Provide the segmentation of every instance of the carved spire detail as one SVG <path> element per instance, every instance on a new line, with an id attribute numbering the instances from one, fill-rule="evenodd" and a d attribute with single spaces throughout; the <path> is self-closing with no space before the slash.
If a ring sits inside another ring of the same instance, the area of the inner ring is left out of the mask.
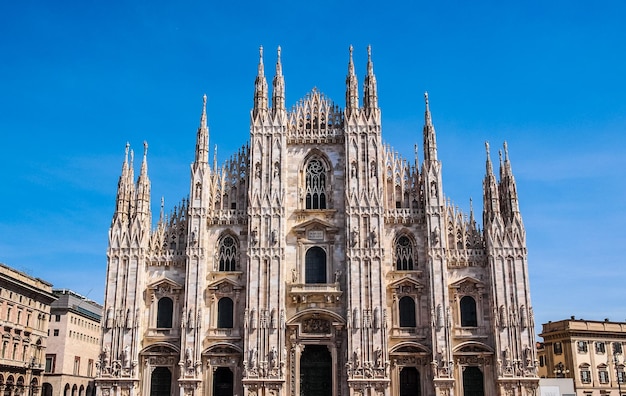
<path id="1" fill-rule="evenodd" d="M 429 99 L 428 94 L 426 91 L 424 95 L 425 99 L 425 124 L 423 129 L 424 149 L 424 158 L 425 162 L 437 161 L 437 149 L 435 129 L 432 120 L 429 104 Z"/>
<path id="2" fill-rule="evenodd" d="M 254 102 L 253 117 L 256 118 L 259 114 L 263 115 L 267 113 L 268 107 L 268 87 L 266 79 L 264 74 L 263 55 L 263 48 L 262 45 L 259 49 L 259 58 L 258 71 L 257 76 L 255 80 L 255 87 Z"/>
<path id="3" fill-rule="evenodd" d="M 209 129 L 207 123 L 207 114 L 206 110 L 207 104 L 207 98 L 206 93 L 203 97 L 203 104 L 200 122 L 197 132 L 196 146 L 195 157 L 195 165 L 202 164 L 206 165 L 208 161 Z"/>
<path id="4" fill-rule="evenodd" d="M 349 48 L 349 57 L 348 74 L 346 78 L 346 107 L 345 111 L 348 118 L 358 110 L 358 105 L 359 101 L 358 96 L 358 84 L 353 61 L 353 49 L 352 44 Z"/>
<path id="5" fill-rule="evenodd" d="M 280 112 L 285 112 L 285 87 L 284 78 L 282 73 L 281 54 L 281 47 L 279 46 L 277 51 L 276 73 L 273 82 L 273 91 L 272 104 L 273 114 L 275 115 Z"/>
<path id="6" fill-rule="evenodd" d="M 367 70 L 367 74 L 365 78 L 364 85 L 364 108 L 369 116 L 374 110 L 378 108 L 377 85 L 376 78 L 373 71 L 373 64 L 371 56 L 371 46 L 368 46 L 367 50 L 368 54 Z"/>

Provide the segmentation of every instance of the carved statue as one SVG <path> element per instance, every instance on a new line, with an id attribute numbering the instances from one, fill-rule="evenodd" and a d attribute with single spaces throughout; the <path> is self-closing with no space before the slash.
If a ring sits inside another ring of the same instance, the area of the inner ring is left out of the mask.
<path id="1" fill-rule="evenodd" d="M 298 279 L 298 274 L 296 268 L 292 268 L 291 272 L 292 276 L 292 283 L 297 283 Z"/>
<path id="2" fill-rule="evenodd" d="M 358 232 L 356 227 L 350 231 L 350 243 L 351 247 L 355 247 L 357 245 L 358 239 Z"/>
<path id="3" fill-rule="evenodd" d="M 269 350 L 268 358 L 269 364 L 272 369 L 276 367 L 277 353 L 276 347 L 274 346 L 273 345 L 270 351 Z"/>

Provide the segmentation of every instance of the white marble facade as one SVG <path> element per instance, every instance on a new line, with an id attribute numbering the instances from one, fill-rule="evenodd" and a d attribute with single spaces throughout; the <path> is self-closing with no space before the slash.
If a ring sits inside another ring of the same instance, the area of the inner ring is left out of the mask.
<path id="1" fill-rule="evenodd" d="M 320 396 L 535 395 L 538 383 L 533 315 L 529 291 L 525 234 L 506 145 L 500 156 L 499 177 L 495 177 L 487 148 L 482 231 L 472 213 L 463 214 L 445 198 L 435 132 L 426 95 L 422 161 L 404 159 L 381 141 L 381 116 L 370 48 L 361 101 L 350 48 L 344 109 L 314 89 L 288 111 L 285 106 L 285 88 L 279 51 L 270 95 L 261 52 L 255 84 L 249 141 L 222 166 L 209 162 L 209 137 L 205 97 L 190 178 L 189 196 L 167 216 L 161 212 L 156 228 L 152 227 L 146 144 L 140 173 L 136 181 L 128 146 L 118 187 L 117 202 L 109 235 L 103 342 L 96 381 L 99 395 Z"/>

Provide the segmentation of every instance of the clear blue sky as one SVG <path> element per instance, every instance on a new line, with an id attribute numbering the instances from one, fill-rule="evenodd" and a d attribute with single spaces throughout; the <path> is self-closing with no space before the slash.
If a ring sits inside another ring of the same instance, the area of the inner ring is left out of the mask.
<path id="1" fill-rule="evenodd" d="M 429 92 L 444 177 L 444 193 L 467 212 L 471 198 L 480 217 L 485 158 L 484 141 L 491 141 L 493 160 L 497 162 L 497 149 L 507 140 L 527 233 L 531 290 L 537 324 L 574 316 L 592 319 L 626 320 L 625 231 L 626 203 L 626 2 L 548 1 L 501 2 L 399 1 L 232 2 L 224 1 L 21 1 L 0 4 L 0 164 L 2 171 L 0 202 L 0 261 L 101 302 L 103 298 L 107 239 L 125 144 L 130 141 L 140 162 L 143 139 L 148 141 L 154 220 L 158 217 L 161 195 L 168 211 L 188 194 L 189 175 L 203 95 L 207 93 L 211 145 L 218 144 L 220 163 L 247 141 L 259 44 L 265 47 L 266 74 L 273 76 L 276 46 L 281 45 L 288 107 L 316 86 L 343 108 L 349 44 L 355 46 L 355 64 L 361 85 L 365 71 L 366 47 L 371 43 L 383 117 L 383 138 L 411 160 L 414 142 L 421 145 L 424 90 Z"/>

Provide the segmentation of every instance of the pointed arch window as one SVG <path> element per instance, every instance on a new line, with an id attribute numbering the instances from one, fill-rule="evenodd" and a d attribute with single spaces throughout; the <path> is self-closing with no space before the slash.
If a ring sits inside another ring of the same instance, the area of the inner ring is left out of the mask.
<path id="1" fill-rule="evenodd" d="M 219 263 L 219 271 L 236 271 L 237 265 L 237 256 L 238 246 L 236 240 L 232 236 L 228 235 L 220 240 L 218 257 Z"/>
<path id="2" fill-rule="evenodd" d="M 310 284 L 325 283 L 327 282 L 326 265 L 326 253 L 321 247 L 312 247 L 306 252 L 305 261 L 305 283 Z"/>
<path id="3" fill-rule="evenodd" d="M 162 297 L 164 298 L 159 299 L 158 303 L 157 314 L 157 328 L 172 328 L 173 300 L 167 297 Z"/>
<path id="4" fill-rule="evenodd" d="M 409 296 L 403 296 L 399 301 L 398 307 L 399 309 L 399 321 L 400 327 L 416 327 L 415 302 L 413 298 Z"/>
<path id="5" fill-rule="evenodd" d="M 323 162 L 319 159 L 316 158 L 309 161 L 306 168 L 306 178 L 305 182 L 306 186 L 306 194 L 305 201 L 306 209 L 326 209 L 326 186 L 327 170 Z"/>
<path id="6" fill-rule="evenodd" d="M 477 316 L 476 303 L 474 299 L 470 296 L 464 296 L 460 301 L 461 325 L 463 327 L 477 327 Z"/>
<path id="7" fill-rule="evenodd" d="M 396 269 L 400 271 L 412 270 L 414 269 L 413 252 L 413 248 L 412 244 L 410 240 L 407 236 L 402 236 L 397 240 L 395 249 L 396 261 Z"/>
<path id="8" fill-rule="evenodd" d="M 217 324 L 217 328 L 233 328 L 233 300 L 227 297 L 223 297 L 218 301 Z"/>

